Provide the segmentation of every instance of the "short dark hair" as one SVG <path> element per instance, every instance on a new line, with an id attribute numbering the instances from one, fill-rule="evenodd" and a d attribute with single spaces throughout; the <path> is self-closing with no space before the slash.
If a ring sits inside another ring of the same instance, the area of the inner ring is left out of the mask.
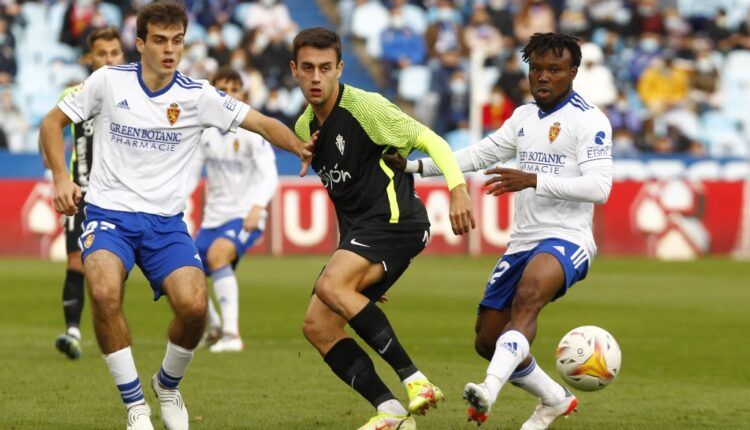
<path id="1" fill-rule="evenodd" d="M 187 29 L 188 19 L 183 2 L 168 0 L 152 2 L 145 6 L 138 12 L 136 24 L 136 36 L 145 42 L 147 35 L 147 28 L 148 24 L 161 25 L 168 28 L 175 27 L 181 24 L 185 32 Z"/>
<path id="2" fill-rule="evenodd" d="M 580 39 L 570 35 L 559 33 L 534 33 L 522 50 L 522 58 L 524 62 L 528 63 L 532 54 L 542 54 L 548 50 L 552 50 L 555 56 L 561 57 L 566 49 L 571 53 L 571 66 L 576 68 L 580 66 L 582 56 L 579 44 Z"/>
<path id="3" fill-rule="evenodd" d="M 234 69 L 230 66 L 223 66 L 212 76 L 211 84 L 215 86 L 217 82 L 221 80 L 234 81 L 238 82 L 243 86 L 243 81 L 241 75 Z"/>
<path id="4" fill-rule="evenodd" d="M 306 46 L 311 46 L 318 49 L 332 49 L 336 52 L 337 63 L 341 62 L 342 52 L 342 44 L 340 36 L 336 33 L 327 29 L 320 27 L 312 27 L 304 30 L 297 34 L 293 41 L 293 57 L 295 64 L 297 61 L 297 55 L 299 50 Z"/>
<path id="5" fill-rule="evenodd" d="M 91 51 L 96 41 L 102 39 L 108 41 L 113 40 L 117 40 L 121 43 L 121 39 L 120 34 L 118 29 L 112 26 L 108 26 L 103 28 L 97 29 L 91 32 L 87 38 L 87 42 L 88 50 Z"/>

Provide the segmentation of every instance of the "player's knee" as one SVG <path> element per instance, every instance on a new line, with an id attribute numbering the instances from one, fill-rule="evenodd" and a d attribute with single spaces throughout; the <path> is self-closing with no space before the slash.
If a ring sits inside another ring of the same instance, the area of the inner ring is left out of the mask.
<path id="1" fill-rule="evenodd" d="M 480 332 L 476 334 L 474 346 L 476 353 L 489 361 L 492 357 L 495 349 L 496 339 L 486 335 Z"/>
<path id="2" fill-rule="evenodd" d="M 92 305 L 100 313 L 109 314 L 118 311 L 121 305 L 119 289 L 114 287 L 103 284 L 97 284 L 93 283 L 89 289 L 89 294 Z"/>
<path id="3" fill-rule="evenodd" d="M 205 324 L 207 312 L 207 302 L 204 300 L 196 299 L 182 305 L 178 313 L 180 318 L 186 325 L 195 326 L 201 326 Z"/>
<path id="4" fill-rule="evenodd" d="M 315 345 L 323 334 L 324 330 L 322 326 L 314 317 L 306 316 L 302 326 L 302 332 L 304 336 L 310 343 Z"/>
<path id="5" fill-rule="evenodd" d="M 333 278 L 324 272 L 317 278 L 315 286 L 315 293 L 321 301 L 330 306 L 334 303 L 338 302 L 340 291 L 336 282 Z"/>
<path id="6" fill-rule="evenodd" d="M 207 262 L 206 262 L 210 271 L 213 272 L 231 264 L 231 260 L 229 258 L 226 253 L 212 246 L 208 251 L 206 256 Z"/>

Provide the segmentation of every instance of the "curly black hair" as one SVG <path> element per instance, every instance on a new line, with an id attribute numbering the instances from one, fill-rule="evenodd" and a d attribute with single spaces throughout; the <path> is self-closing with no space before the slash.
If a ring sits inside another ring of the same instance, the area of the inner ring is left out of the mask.
<path id="1" fill-rule="evenodd" d="M 556 57 L 562 56 L 565 49 L 571 53 L 571 67 L 580 67 L 582 55 L 579 43 L 580 39 L 576 37 L 560 33 L 535 33 L 530 37 L 529 41 L 522 50 L 522 58 L 524 62 L 528 63 L 532 54 L 541 54 L 551 49 Z"/>

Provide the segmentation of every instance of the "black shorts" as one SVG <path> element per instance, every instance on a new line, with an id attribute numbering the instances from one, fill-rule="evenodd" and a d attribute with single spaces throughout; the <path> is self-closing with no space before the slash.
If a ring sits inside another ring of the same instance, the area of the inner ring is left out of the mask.
<path id="1" fill-rule="evenodd" d="M 85 220 L 85 216 L 84 211 L 86 204 L 82 197 L 78 205 L 78 213 L 75 215 L 66 217 L 65 221 L 66 251 L 69 255 L 72 252 L 80 252 L 81 250 L 78 244 L 78 240 L 83 232 L 83 224 Z"/>
<path id="2" fill-rule="evenodd" d="M 385 227 L 375 227 L 353 228 L 347 235 L 342 237 L 339 243 L 338 249 L 344 249 L 355 253 L 374 263 L 381 263 L 385 270 L 385 278 L 360 292 L 371 300 L 376 301 L 395 283 L 408 267 L 413 259 L 424 249 L 429 237 L 429 225 L 417 226 L 405 231 L 401 225 L 398 229 Z"/>

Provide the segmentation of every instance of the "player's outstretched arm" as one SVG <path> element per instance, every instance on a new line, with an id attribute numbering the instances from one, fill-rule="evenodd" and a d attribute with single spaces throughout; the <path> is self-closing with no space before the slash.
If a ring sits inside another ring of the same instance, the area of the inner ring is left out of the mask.
<path id="1" fill-rule="evenodd" d="M 318 134 L 311 136 L 310 142 L 302 142 L 291 130 L 278 120 L 271 118 L 251 109 L 239 126 L 249 131 L 258 133 L 266 140 L 275 146 L 297 155 L 301 159 L 302 165 L 299 175 L 304 176 L 307 172 L 310 163 L 312 158 L 312 149 Z"/>
<path id="2" fill-rule="evenodd" d="M 54 191 L 53 205 L 56 211 L 72 216 L 78 212 L 77 205 L 81 197 L 81 190 L 70 178 L 65 161 L 63 135 L 64 128 L 72 122 L 56 105 L 46 116 L 40 125 L 40 147 L 44 158 L 53 175 Z"/>

